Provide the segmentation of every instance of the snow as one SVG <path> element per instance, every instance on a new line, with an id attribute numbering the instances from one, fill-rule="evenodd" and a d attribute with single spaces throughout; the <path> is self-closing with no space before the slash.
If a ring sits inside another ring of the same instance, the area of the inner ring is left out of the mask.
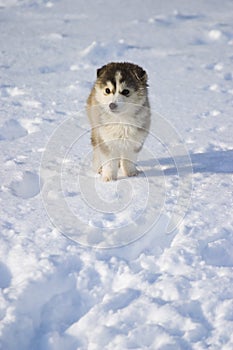
<path id="1" fill-rule="evenodd" d="M 109 3 L 103 0 L 93 1 L 0 0 L 0 149 L 1 165 L 0 302 L 0 350 L 97 350 L 101 349 L 202 350 L 231 350 L 233 346 L 233 219 L 232 211 L 233 149 L 232 139 L 233 75 L 233 4 L 230 0 L 216 1 L 168 1 L 138 0 L 126 3 L 121 0 Z M 105 184 L 91 172 L 91 153 L 89 124 L 85 112 L 85 102 L 95 78 L 96 69 L 109 61 L 130 61 L 143 66 L 148 71 L 150 100 L 152 111 L 152 129 L 138 160 L 140 175 L 135 178 L 121 178 L 116 182 Z"/>

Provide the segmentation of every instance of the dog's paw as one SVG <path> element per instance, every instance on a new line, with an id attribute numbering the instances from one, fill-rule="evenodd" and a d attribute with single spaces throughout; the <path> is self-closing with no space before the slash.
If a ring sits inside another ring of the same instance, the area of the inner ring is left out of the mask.
<path id="1" fill-rule="evenodd" d="M 103 167 L 102 172 L 102 179 L 104 182 L 108 182 L 113 181 L 117 179 L 117 173 L 113 172 L 111 168 L 110 170 L 107 166 L 107 168 Z"/>
<path id="2" fill-rule="evenodd" d="M 107 163 L 106 164 L 102 166 L 102 180 L 105 182 L 113 181 L 117 179 L 117 167 L 115 170 L 112 166 L 109 162 Z"/>
<path id="3" fill-rule="evenodd" d="M 139 173 L 138 169 L 136 167 L 133 163 L 125 162 L 122 170 L 123 170 L 124 177 L 125 176 L 130 177 L 137 176 Z"/>
<path id="4" fill-rule="evenodd" d="M 140 173 L 138 169 L 134 168 L 136 169 L 133 169 L 129 171 L 126 172 L 126 176 L 130 177 L 137 176 L 138 176 L 139 172 Z"/>
<path id="5" fill-rule="evenodd" d="M 102 181 L 105 182 L 115 181 L 117 180 L 117 176 L 116 176 L 112 174 L 102 174 Z"/>

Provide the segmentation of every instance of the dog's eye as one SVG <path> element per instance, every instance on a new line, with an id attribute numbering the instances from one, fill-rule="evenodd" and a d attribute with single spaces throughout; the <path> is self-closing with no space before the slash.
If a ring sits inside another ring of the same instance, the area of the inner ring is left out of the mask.
<path id="1" fill-rule="evenodd" d="M 121 93 L 122 95 L 127 96 L 129 95 L 130 91 L 128 89 L 124 89 Z"/>
<path id="2" fill-rule="evenodd" d="M 105 91 L 106 94 L 110 94 L 111 92 L 109 88 L 106 88 Z"/>

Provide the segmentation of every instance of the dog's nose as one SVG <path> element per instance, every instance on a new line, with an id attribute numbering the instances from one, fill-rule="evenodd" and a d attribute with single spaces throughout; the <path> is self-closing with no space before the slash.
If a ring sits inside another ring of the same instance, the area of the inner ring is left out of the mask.
<path id="1" fill-rule="evenodd" d="M 112 103 L 109 104 L 109 108 L 112 110 L 116 109 L 117 108 L 117 104 L 112 102 Z"/>

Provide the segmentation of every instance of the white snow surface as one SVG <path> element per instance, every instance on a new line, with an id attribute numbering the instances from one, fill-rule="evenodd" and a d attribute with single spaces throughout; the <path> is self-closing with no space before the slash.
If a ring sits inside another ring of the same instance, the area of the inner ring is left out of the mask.
<path id="1" fill-rule="evenodd" d="M 233 345 L 233 143 L 233 2 L 229 0 L 166 1 L 154 0 L 117 1 L 89 0 L 0 0 L 0 140 L 1 174 L 0 291 L 0 350 L 122 350 L 126 349 L 175 350 L 233 350 Z M 85 112 L 85 102 L 96 76 L 96 69 L 111 61 L 130 61 L 143 66 L 149 75 L 149 90 L 152 113 L 152 130 L 139 157 L 138 166 L 141 171 L 139 177 L 126 179 L 122 177 L 114 183 L 104 183 L 91 172 L 90 128 Z"/>

